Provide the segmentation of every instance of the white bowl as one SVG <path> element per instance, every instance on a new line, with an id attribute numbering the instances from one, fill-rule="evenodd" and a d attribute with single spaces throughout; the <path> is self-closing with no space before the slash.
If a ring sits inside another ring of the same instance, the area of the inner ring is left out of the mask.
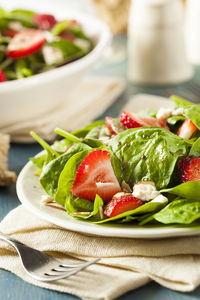
<path id="1" fill-rule="evenodd" d="M 32 119 L 52 110 L 57 106 L 59 102 L 67 101 L 67 94 L 73 89 L 77 88 L 80 81 L 89 70 L 97 63 L 109 44 L 111 39 L 111 34 L 106 24 L 105 24 L 98 19 L 92 16 L 83 14 L 78 12 L 70 11 L 63 7 L 63 0 L 49 1 L 42 1 L 42 7 L 39 3 L 39 1 L 20 0 L 0 0 L 0 6 L 6 9 L 21 8 L 32 9 L 41 13 L 52 13 L 60 20 L 69 18 L 76 19 L 82 24 L 84 30 L 95 42 L 95 46 L 93 50 L 84 57 L 66 65 L 28 78 L 0 83 L 0 127 L 6 127 L 18 122 L 25 121 Z M 45 3 L 47 8 L 45 10 Z"/>

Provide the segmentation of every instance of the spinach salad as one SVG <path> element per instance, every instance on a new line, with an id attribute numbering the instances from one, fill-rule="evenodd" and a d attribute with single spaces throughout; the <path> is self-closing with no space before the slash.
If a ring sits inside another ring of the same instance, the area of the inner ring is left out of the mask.
<path id="1" fill-rule="evenodd" d="M 74 61 L 88 54 L 94 48 L 93 41 L 86 34 L 83 30 L 81 24 L 75 19 L 57 20 L 53 15 L 47 14 L 39 14 L 33 11 L 21 9 L 17 9 L 10 11 L 6 11 L 2 8 L 0 8 L 0 82 L 24 78 L 47 71 Z"/>
<path id="2" fill-rule="evenodd" d="M 143 111 L 137 114 L 125 111 L 121 112 L 120 118 L 107 117 L 101 121 L 96 121 L 83 128 L 70 133 L 59 128 L 54 129 L 56 133 L 62 137 L 51 146 L 42 139 L 36 133 L 31 132 L 32 137 L 47 151 L 30 159 L 38 168 L 36 174 L 40 180 L 41 185 L 44 191 L 44 204 L 48 205 L 55 204 L 65 210 L 67 214 L 73 217 L 98 224 L 109 222 L 116 223 L 130 223 L 140 226 L 148 224 L 157 224 L 162 227 L 168 224 L 196 224 L 200 218 L 200 106 L 172 95 L 171 99 L 175 104 L 174 108 Z"/>

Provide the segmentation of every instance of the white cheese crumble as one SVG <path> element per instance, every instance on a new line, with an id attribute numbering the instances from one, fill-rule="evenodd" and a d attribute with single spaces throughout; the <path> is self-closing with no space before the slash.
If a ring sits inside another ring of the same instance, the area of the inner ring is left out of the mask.
<path id="1" fill-rule="evenodd" d="M 42 54 L 43 52 L 44 59 L 47 65 L 49 65 L 57 63 L 61 63 L 63 60 L 63 56 L 62 52 L 58 49 L 50 46 L 44 46 L 42 49 Z"/>
<path id="2" fill-rule="evenodd" d="M 8 28 L 9 28 L 15 31 L 21 31 L 25 29 L 26 29 L 20 22 L 16 21 L 12 21 L 8 23 Z"/>
<path id="3" fill-rule="evenodd" d="M 183 115 L 183 108 L 181 107 L 176 109 L 172 112 L 173 117 L 174 116 L 178 116 Z"/>
<path id="4" fill-rule="evenodd" d="M 160 193 L 158 190 L 157 192 L 154 182 L 150 181 L 141 181 L 136 184 L 135 184 L 133 188 L 133 191 L 132 195 L 137 198 L 138 198 L 143 201 L 148 201 L 153 199 L 157 197 Z"/>
<path id="5" fill-rule="evenodd" d="M 90 47 L 90 42 L 87 40 L 76 38 L 73 42 L 78 46 L 82 48 L 86 51 L 89 51 Z"/>
<path id="6" fill-rule="evenodd" d="M 44 33 L 46 40 L 46 41 L 50 43 L 56 40 L 58 40 L 58 37 L 54 36 L 50 31 L 46 31 L 42 32 Z"/>
<path id="7" fill-rule="evenodd" d="M 158 119 L 162 118 L 160 119 L 165 119 L 169 118 L 172 114 L 173 112 L 173 108 L 160 108 L 157 113 L 156 118 Z"/>
<path id="8" fill-rule="evenodd" d="M 168 203 L 168 198 L 164 196 L 161 194 L 159 195 L 155 198 L 152 200 L 151 201 L 151 202 L 164 203 Z"/>

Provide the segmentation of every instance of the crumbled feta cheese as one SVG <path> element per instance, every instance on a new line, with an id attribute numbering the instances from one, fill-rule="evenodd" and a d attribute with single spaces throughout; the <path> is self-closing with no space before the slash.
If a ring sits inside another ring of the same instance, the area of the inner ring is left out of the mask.
<path id="1" fill-rule="evenodd" d="M 173 112 L 173 108 L 160 108 L 157 113 L 156 118 L 158 119 L 163 118 L 161 119 L 166 119 L 170 117 L 171 116 Z"/>
<path id="2" fill-rule="evenodd" d="M 44 204 L 45 205 L 49 203 L 50 202 L 54 201 L 54 198 L 47 195 L 42 195 L 41 200 L 41 204 Z"/>
<path id="3" fill-rule="evenodd" d="M 46 41 L 50 43 L 58 39 L 59 38 L 55 36 L 49 31 L 45 31 L 42 33 L 44 33 L 46 40 Z"/>
<path id="4" fill-rule="evenodd" d="M 44 46 L 42 49 L 42 51 L 46 64 L 51 65 L 51 64 L 60 63 L 63 61 L 63 56 L 62 52 L 58 49 L 50 46 Z"/>
<path id="5" fill-rule="evenodd" d="M 86 51 L 89 51 L 90 47 L 90 41 L 82 39 L 76 38 L 74 41 L 74 43 L 78 46 L 82 48 Z"/>
<path id="6" fill-rule="evenodd" d="M 159 195 L 150 202 L 154 202 L 163 203 L 168 203 L 168 198 L 164 196 L 161 194 Z"/>
<path id="7" fill-rule="evenodd" d="M 183 108 L 181 107 L 176 109 L 172 112 L 173 117 L 174 116 L 178 116 L 183 115 Z"/>
<path id="8" fill-rule="evenodd" d="M 141 181 L 134 185 L 133 189 L 133 193 L 132 193 L 134 197 L 138 198 L 143 201 L 148 201 L 153 199 L 159 195 L 160 193 L 158 190 L 157 192 L 154 182 L 150 181 Z"/>
<path id="9" fill-rule="evenodd" d="M 15 31 L 21 31 L 25 29 L 26 29 L 20 22 L 16 21 L 12 21 L 8 23 L 8 28 L 9 28 Z"/>

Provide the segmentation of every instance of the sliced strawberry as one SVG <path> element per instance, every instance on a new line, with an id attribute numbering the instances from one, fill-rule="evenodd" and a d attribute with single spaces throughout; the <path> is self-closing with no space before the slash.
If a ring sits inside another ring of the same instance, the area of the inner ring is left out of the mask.
<path id="1" fill-rule="evenodd" d="M 108 116 L 105 118 L 106 124 L 111 133 L 116 135 L 117 133 L 114 129 L 112 125 L 112 122 L 113 118 Z"/>
<path id="2" fill-rule="evenodd" d="M 35 29 L 29 29 L 18 33 L 13 37 L 8 45 L 7 51 L 7 55 L 12 58 L 19 58 L 33 53 L 40 49 L 42 45 L 47 41 L 43 32 Z"/>
<path id="3" fill-rule="evenodd" d="M 112 200 L 107 204 L 105 208 L 104 213 L 107 217 L 113 217 L 123 213 L 127 211 L 132 210 L 142 205 L 144 203 L 139 199 L 134 197 L 131 193 L 127 193 L 121 192 L 122 193 L 117 193 L 117 194 L 113 196 Z"/>
<path id="4" fill-rule="evenodd" d="M 186 139 L 190 139 L 194 133 L 196 130 L 197 132 L 197 127 L 195 125 L 190 119 L 186 119 L 180 127 L 177 133 L 177 135 L 181 137 Z"/>
<path id="5" fill-rule="evenodd" d="M 15 36 L 15 35 L 19 32 L 15 30 L 10 28 L 4 28 L 3 30 L 3 34 L 8 37 L 12 37 L 11 38 Z"/>
<path id="6" fill-rule="evenodd" d="M 68 40 L 72 42 L 76 39 L 76 37 L 70 33 L 63 31 L 65 32 L 62 32 L 59 36 L 64 39 Z"/>
<path id="7" fill-rule="evenodd" d="M 200 157 L 192 157 L 193 156 L 189 157 L 183 158 L 179 161 L 178 166 L 178 168 L 181 182 L 194 181 L 200 181 Z"/>
<path id="8" fill-rule="evenodd" d="M 74 183 L 71 190 L 74 195 L 80 197 L 91 200 L 94 200 L 97 193 L 105 202 L 111 201 L 113 195 L 121 191 L 121 189 L 113 170 L 110 159 L 110 153 L 105 150 L 94 150 L 86 156 L 86 157 L 80 165 L 77 171 Z"/>
<path id="9" fill-rule="evenodd" d="M 124 131 L 126 129 L 122 124 L 119 119 L 114 118 L 106 116 L 108 117 L 105 118 L 106 124 L 107 126 L 110 131 L 113 135 L 117 135 L 120 132 Z"/>
<path id="10" fill-rule="evenodd" d="M 120 117 L 120 122 L 127 128 L 146 127 L 151 127 L 149 126 L 157 127 L 161 127 L 167 129 L 168 129 L 168 127 L 165 120 L 163 119 L 157 119 L 152 117 L 144 116 L 139 115 L 139 114 L 127 112 L 128 111 L 123 110 Z"/>
<path id="11" fill-rule="evenodd" d="M 49 14 L 35 14 L 33 18 L 33 22 L 41 29 L 46 30 L 50 30 L 57 22 L 54 16 Z"/>
<path id="12" fill-rule="evenodd" d="M 4 82 L 7 81 L 6 75 L 4 73 L 0 68 L 0 82 Z"/>

